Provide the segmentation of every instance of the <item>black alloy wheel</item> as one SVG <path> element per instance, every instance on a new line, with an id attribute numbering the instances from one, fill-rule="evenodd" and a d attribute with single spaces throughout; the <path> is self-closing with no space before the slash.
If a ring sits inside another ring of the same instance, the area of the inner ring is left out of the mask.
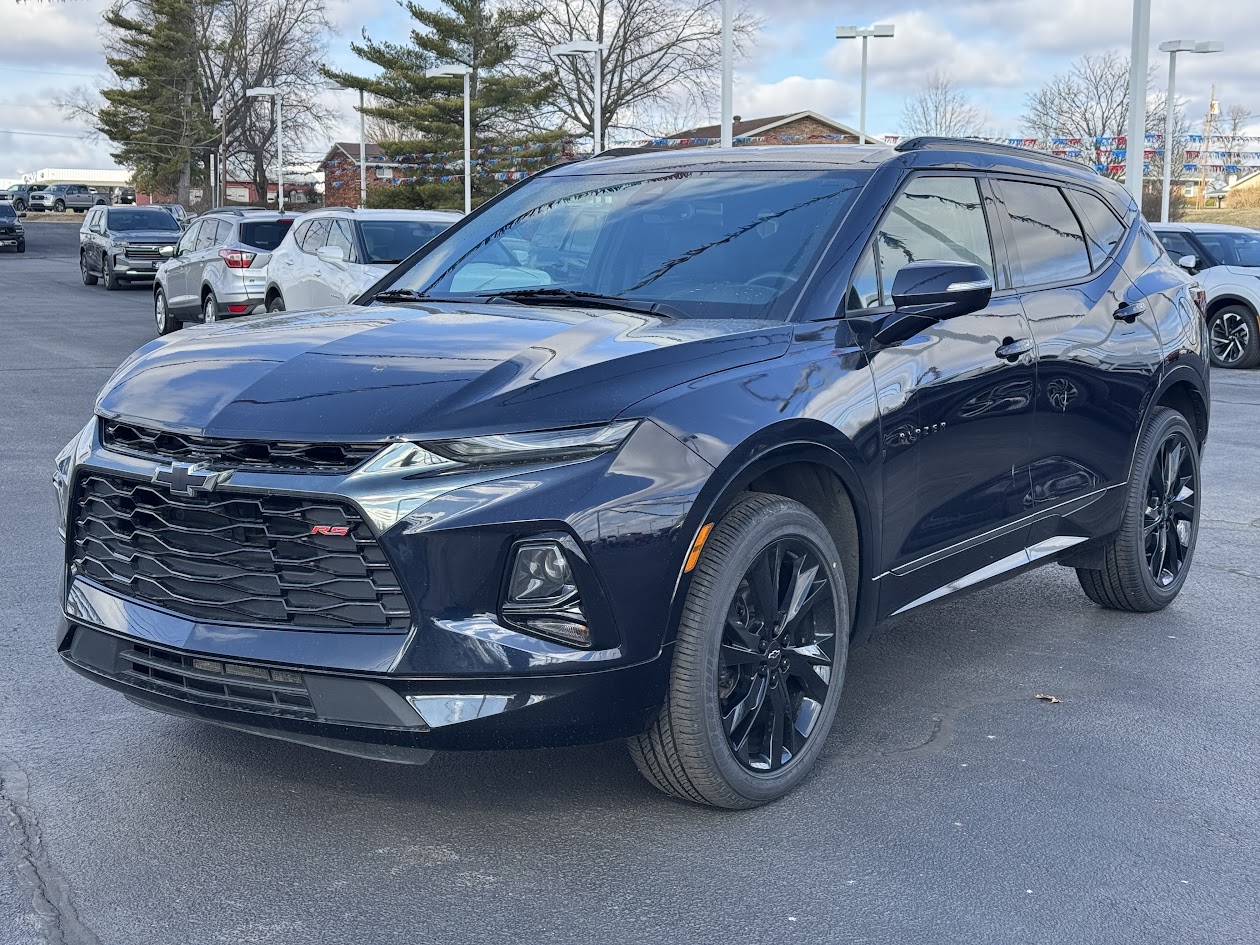
<path id="1" fill-rule="evenodd" d="M 65 202 L 59 199 L 54 202 L 53 208 L 55 212 L 61 213 L 65 212 L 66 206 Z"/>
<path id="2" fill-rule="evenodd" d="M 1151 464 L 1147 478 L 1147 497 L 1143 514 L 1143 530 L 1147 566 L 1156 585 L 1165 589 L 1176 582 L 1188 560 L 1197 517 L 1198 495 L 1198 471 L 1192 455 L 1192 446 L 1181 431 L 1174 431 L 1162 442 L 1156 462 Z"/>
<path id="3" fill-rule="evenodd" d="M 836 635 L 835 609 L 827 572 L 817 550 L 798 537 L 780 539 L 767 546 L 744 575 L 728 610 L 719 657 L 719 695 L 723 725 L 731 750 L 742 765 L 753 771 L 776 771 L 800 755 L 813 733 L 827 699 L 835 661 Z"/>
<path id="4" fill-rule="evenodd" d="M 1245 306 L 1233 305 L 1221 309 L 1211 315 L 1208 322 L 1210 355 L 1212 366 L 1226 368 L 1249 368 L 1260 364 L 1260 330 L 1255 313 Z"/>
<path id="5" fill-rule="evenodd" d="M 1119 533 L 1098 552 L 1098 567 L 1077 567 L 1077 576 L 1088 598 L 1104 608 L 1134 612 L 1151 612 L 1163 609 L 1178 596 L 1187 578 L 1195 549 L 1201 507 L 1198 441 L 1185 416 L 1169 407 L 1156 407 L 1139 439 L 1131 478 L 1127 487 L 1124 516 Z"/>
<path id="6" fill-rule="evenodd" d="M 659 789 L 678 798 L 730 809 L 751 808 L 783 797 L 807 776 L 823 747 L 837 712 L 848 651 L 849 603 L 841 557 L 828 530 L 810 508 L 785 497 L 750 492 L 739 499 L 713 527 L 692 574 L 674 645 L 668 694 L 658 716 L 646 732 L 627 741 L 639 771 Z"/>

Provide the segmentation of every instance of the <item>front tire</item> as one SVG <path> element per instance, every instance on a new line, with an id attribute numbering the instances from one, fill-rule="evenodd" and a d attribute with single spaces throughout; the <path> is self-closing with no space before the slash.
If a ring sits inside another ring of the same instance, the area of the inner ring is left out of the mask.
<path id="1" fill-rule="evenodd" d="M 1229 305 L 1213 313 L 1208 320 L 1210 361 L 1213 367 L 1240 369 L 1253 367 L 1260 363 L 1260 327 L 1257 323 L 1257 314 L 1245 305 Z"/>
<path id="2" fill-rule="evenodd" d="M 54 211 L 60 213 L 64 213 L 66 208 L 65 202 L 61 200 L 56 200 L 53 206 Z"/>
<path id="3" fill-rule="evenodd" d="M 27 205 L 23 200 L 19 199 L 20 200 L 14 201 L 14 206 L 15 212 L 21 212 L 27 210 Z"/>
<path id="4" fill-rule="evenodd" d="M 121 284 L 117 276 L 114 271 L 112 263 L 108 256 L 104 256 L 102 264 L 102 277 L 106 291 L 116 291 L 120 288 Z"/>
<path id="5" fill-rule="evenodd" d="M 26 252 L 26 244 L 24 240 L 18 242 L 16 249 L 16 252 L 21 254 Z"/>
<path id="6" fill-rule="evenodd" d="M 638 770 L 660 790 L 682 799 L 729 809 L 746 809 L 776 800 L 791 791 L 808 775 L 834 722 L 842 687 L 848 647 L 849 605 L 840 556 L 823 523 L 803 504 L 777 495 L 749 494 L 738 501 L 717 524 L 703 548 L 680 619 L 666 703 L 648 731 L 627 741 Z"/>
<path id="7" fill-rule="evenodd" d="M 1197 441 L 1185 417 L 1174 409 L 1157 407 L 1140 439 L 1126 498 L 1123 522 L 1118 535 L 1104 548 L 1102 569 L 1077 568 L 1078 579 L 1087 596 L 1102 608 L 1132 612 L 1151 612 L 1162 610 L 1177 597 L 1188 575 L 1197 539 L 1200 510 L 1200 471 Z"/>
<path id="8" fill-rule="evenodd" d="M 89 270 L 86 253 L 81 252 L 80 259 L 81 278 L 84 285 L 91 286 L 97 285 L 98 277 Z"/>
<path id="9" fill-rule="evenodd" d="M 158 335 L 162 336 L 177 330 L 180 326 L 179 321 L 171 316 L 164 291 L 159 287 L 154 294 L 154 306 L 156 327 Z"/>

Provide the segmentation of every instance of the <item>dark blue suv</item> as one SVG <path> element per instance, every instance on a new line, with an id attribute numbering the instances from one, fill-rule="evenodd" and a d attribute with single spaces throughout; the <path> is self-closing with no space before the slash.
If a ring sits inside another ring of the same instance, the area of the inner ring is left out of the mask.
<path id="1" fill-rule="evenodd" d="M 806 776 L 835 720 L 850 645 L 870 639 L 880 620 L 1051 562 L 1075 568 L 1086 596 L 1104 609 L 1154 612 L 1175 600 L 1191 564 L 1201 507 L 1199 459 L 1210 419 L 1202 292 L 1164 253 L 1125 191 L 1087 169 L 1043 155 L 968 141 L 919 138 L 891 147 L 755 147 L 614 155 L 552 168 L 499 195 L 404 262 L 350 307 L 249 318 L 185 331 L 142 347 L 108 381 L 90 421 L 58 458 L 55 478 L 67 548 L 58 649 L 71 668 L 154 709 L 369 758 L 421 762 L 434 750 L 558 745 L 625 737 L 639 769 L 664 792 L 736 809 L 778 798 Z"/>

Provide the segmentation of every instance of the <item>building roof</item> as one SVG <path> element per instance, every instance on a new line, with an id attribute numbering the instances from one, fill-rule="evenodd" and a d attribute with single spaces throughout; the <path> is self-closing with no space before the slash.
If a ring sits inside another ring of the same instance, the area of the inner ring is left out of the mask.
<path id="1" fill-rule="evenodd" d="M 359 160 L 360 148 L 360 142 L 335 142 L 319 163 L 324 164 L 339 158 L 347 158 L 357 164 Z M 368 142 L 364 145 L 366 158 L 369 163 L 388 163 L 386 155 L 377 143 Z"/>
<path id="2" fill-rule="evenodd" d="M 859 131 L 842 124 L 812 111 L 803 111 L 795 113 L 749 119 L 737 118 L 733 123 L 733 136 L 737 138 L 744 137 L 756 137 L 772 134 L 774 129 L 802 119 L 810 119 L 835 128 L 835 133 L 858 137 Z M 677 131 L 665 137 L 673 140 L 693 138 L 721 138 L 721 128 L 719 123 Z"/>

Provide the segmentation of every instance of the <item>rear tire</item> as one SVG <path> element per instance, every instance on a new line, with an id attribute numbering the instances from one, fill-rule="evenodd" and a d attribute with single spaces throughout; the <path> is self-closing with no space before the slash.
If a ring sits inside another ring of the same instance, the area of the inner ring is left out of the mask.
<path id="1" fill-rule="evenodd" d="M 1127 492 L 1121 529 L 1103 551 L 1103 568 L 1095 569 L 1077 568 L 1077 577 L 1087 597 L 1103 608 L 1131 612 L 1151 612 L 1162 610 L 1177 597 L 1188 575 L 1196 543 L 1200 512 L 1200 472 L 1197 439 L 1183 414 L 1163 406 L 1154 411 L 1140 439 Z"/>
<path id="2" fill-rule="evenodd" d="M 1208 319 L 1210 361 L 1213 367 L 1236 369 L 1250 368 L 1260 364 L 1260 326 L 1255 312 L 1245 305 L 1231 305 L 1214 312 Z"/>
<path id="3" fill-rule="evenodd" d="M 84 285 L 91 286 L 97 285 L 98 277 L 89 271 L 86 254 L 81 252 L 80 257 L 81 278 Z"/>
<path id="4" fill-rule="evenodd" d="M 212 293 L 207 293 L 202 302 L 202 322 L 205 324 L 213 324 L 218 321 L 218 309 L 217 302 Z"/>
<path id="5" fill-rule="evenodd" d="M 164 290 L 158 288 L 154 295 L 154 306 L 156 327 L 158 335 L 162 336 L 170 333 L 181 327 L 180 322 L 170 315 Z"/>
<path id="6" fill-rule="evenodd" d="M 775 495 L 749 494 L 739 500 L 712 530 L 695 570 L 679 624 L 666 702 L 648 732 L 628 739 L 628 748 L 640 772 L 659 789 L 681 799 L 729 809 L 746 809 L 776 800 L 792 790 L 810 773 L 834 720 L 841 692 L 848 649 L 849 606 L 839 552 L 822 522 L 803 504 Z"/>
<path id="7" fill-rule="evenodd" d="M 267 313 L 281 313 L 286 311 L 285 305 L 282 297 L 277 295 L 267 301 L 266 307 Z"/>

